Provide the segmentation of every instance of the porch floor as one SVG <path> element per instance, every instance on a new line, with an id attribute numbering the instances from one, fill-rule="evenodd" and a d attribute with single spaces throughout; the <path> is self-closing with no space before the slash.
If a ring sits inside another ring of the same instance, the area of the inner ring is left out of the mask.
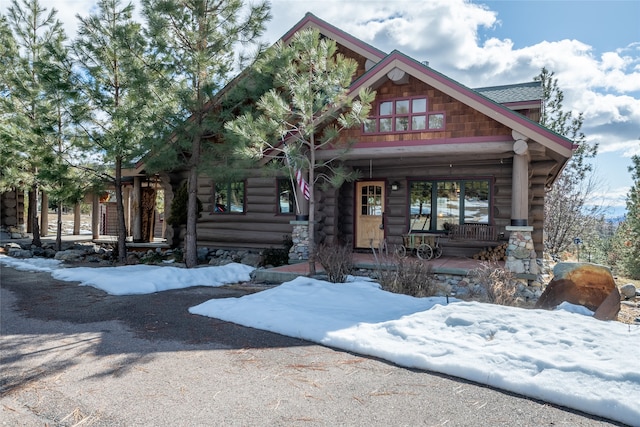
<path id="1" fill-rule="evenodd" d="M 260 269 L 255 271 L 254 281 L 260 282 L 279 283 L 292 280 L 299 276 L 309 276 L 309 266 L 308 262 L 303 262 L 266 269 Z M 466 276 L 472 270 L 478 267 L 481 262 L 470 258 L 454 257 L 448 257 L 442 256 L 441 258 L 424 261 L 430 265 L 434 273 Z M 377 263 L 373 253 L 353 253 L 354 267 L 357 269 L 373 269 L 377 268 Z M 324 270 L 318 262 L 316 265 L 316 274 L 323 274 Z"/>

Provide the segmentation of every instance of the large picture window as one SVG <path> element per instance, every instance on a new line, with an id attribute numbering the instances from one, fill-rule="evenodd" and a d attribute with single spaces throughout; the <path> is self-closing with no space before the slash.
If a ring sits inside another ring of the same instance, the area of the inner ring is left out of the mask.
<path id="1" fill-rule="evenodd" d="M 474 180 L 444 180 L 414 181 L 410 182 L 410 232 L 444 231 L 448 229 L 450 225 L 470 223 L 475 224 L 490 224 L 490 179 L 476 179 Z"/>
<path id="2" fill-rule="evenodd" d="M 383 101 L 379 102 L 375 110 L 376 114 L 368 118 L 364 125 L 363 130 L 364 133 L 370 133 L 411 132 L 433 130 L 440 130 L 444 129 L 444 112 L 427 112 L 427 98 L 418 97 Z"/>
<path id="3" fill-rule="evenodd" d="M 290 179 L 278 179 L 278 213 L 283 214 L 292 214 L 296 213 L 295 190 Z"/>
<path id="4" fill-rule="evenodd" d="M 244 213 L 245 209 L 245 185 L 244 181 L 237 181 L 239 182 L 218 183 L 215 186 L 214 202 L 213 213 Z"/>

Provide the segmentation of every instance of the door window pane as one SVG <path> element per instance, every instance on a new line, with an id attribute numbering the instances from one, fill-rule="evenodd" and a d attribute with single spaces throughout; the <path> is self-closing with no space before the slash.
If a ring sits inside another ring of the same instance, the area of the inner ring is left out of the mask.
<path id="1" fill-rule="evenodd" d="M 370 185 L 366 186 L 363 186 L 361 192 L 361 215 L 382 215 L 382 187 L 375 185 Z"/>

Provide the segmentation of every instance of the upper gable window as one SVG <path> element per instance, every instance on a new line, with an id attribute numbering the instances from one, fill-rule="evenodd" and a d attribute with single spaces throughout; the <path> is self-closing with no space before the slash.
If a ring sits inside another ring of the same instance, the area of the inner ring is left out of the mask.
<path id="1" fill-rule="evenodd" d="M 377 114 L 368 118 L 365 122 L 363 128 L 363 133 L 388 133 L 428 131 L 437 130 L 444 130 L 444 112 L 427 112 L 427 98 L 421 97 L 415 97 L 413 98 L 399 99 L 384 101 L 380 102 L 375 110 Z"/>

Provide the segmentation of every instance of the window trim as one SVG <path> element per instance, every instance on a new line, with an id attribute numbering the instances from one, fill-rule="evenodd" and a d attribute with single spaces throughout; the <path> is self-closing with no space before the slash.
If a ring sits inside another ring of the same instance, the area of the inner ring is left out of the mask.
<path id="1" fill-rule="evenodd" d="M 430 200 L 431 200 L 429 216 L 434 213 L 438 216 L 437 205 L 437 197 L 438 183 L 447 182 L 456 182 L 461 183 L 482 181 L 487 182 L 488 188 L 487 222 L 465 222 L 465 189 L 463 184 L 459 191 L 458 224 L 453 225 L 468 224 L 481 224 L 494 225 L 493 207 L 494 201 L 493 201 L 495 181 L 493 176 L 474 176 L 470 177 L 446 177 L 422 178 L 413 178 L 408 180 L 407 210 L 408 216 L 408 223 L 407 228 L 409 233 L 446 233 L 445 229 L 437 229 L 437 220 L 432 223 L 433 228 L 425 230 L 412 230 L 412 216 L 411 209 L 412 207 L 411 194 L 412 185 L 417 182 L 432 183 Z"/>
<path id="2" fill-rule="evenodd" d="M 213 181 L 212 190 L 212 199 L 211 214 L 216 215 L 242 215 L 246 214 L 246 210 L 247 204 L 246 202 L 247 184 L 246 180 L 236 180 L 238 181 L 221 182 L 217 183 Z M 230 199 L 224 205 L 225 211 L 216 211 L 218 204 L 216 198 L 218 193 L 217 189 L 218 185 L 223 186 L 224 184 L 227 195 L 231 192 L 231 186 L 235 183 L 242 183 L 243 187 L 242 196 L 242 211 L 240 212 L 231 209 Z"/>
<path id="3" fill-rule="evenodd" d="M 276 196 L 276 210 L 277 215 L 291 216 L 296 215 L 297 209 L 296 198 L 294 193 L 292 199 L 293 203 L 293 207 L 291 212 L 282 212 L 281 209 L 280 197 L 281 191 L 281 185 L 284 181 L 291 185 L 291 191 L 293 192 L 297 191 L 295 185 L 292 183 L 290 178 L 280 177 L 282 178 L 276 178 L 276 187 L 277 191 Z"/>
<path id="4" fill-rule="evenodd" d="M 429 111 L 430 102 L 427 96 L 412 96 L 410 97 L 400 97 L 380 100 L 375 103 L 374 110 L 376 114 L 370 115 L 362 126 L 361 130 L 363 135 L 369 135 L 399 133 L 412 133 L 441 131 L 445 130 L 446 124 L 446 113 L 444 110 L 440 111 Z M 429 128 L 429 117 L 442 115 L 442 127 L 433 128 Z M 413 117 L 424 117 L 425 121 L 425 129 L 412 129 Z M 414 113 L 413 110 L 415 100 L 425 100 L 425 111 Z M 397 103 L 402 101 L 407 101 L 409 108 L 406 113 L 396 113 Z M 407 130 L 397 130 L 397 120 L 407 117 Z M 391 114 L 380 114 L 380 108 L 387 103 L 392 103 Z M 381 130 L 380 127 L 381 120 L 390 120 L 390 130 Z M 373 130 L 368 131 L 366 126 L 374 126 Z"/>

